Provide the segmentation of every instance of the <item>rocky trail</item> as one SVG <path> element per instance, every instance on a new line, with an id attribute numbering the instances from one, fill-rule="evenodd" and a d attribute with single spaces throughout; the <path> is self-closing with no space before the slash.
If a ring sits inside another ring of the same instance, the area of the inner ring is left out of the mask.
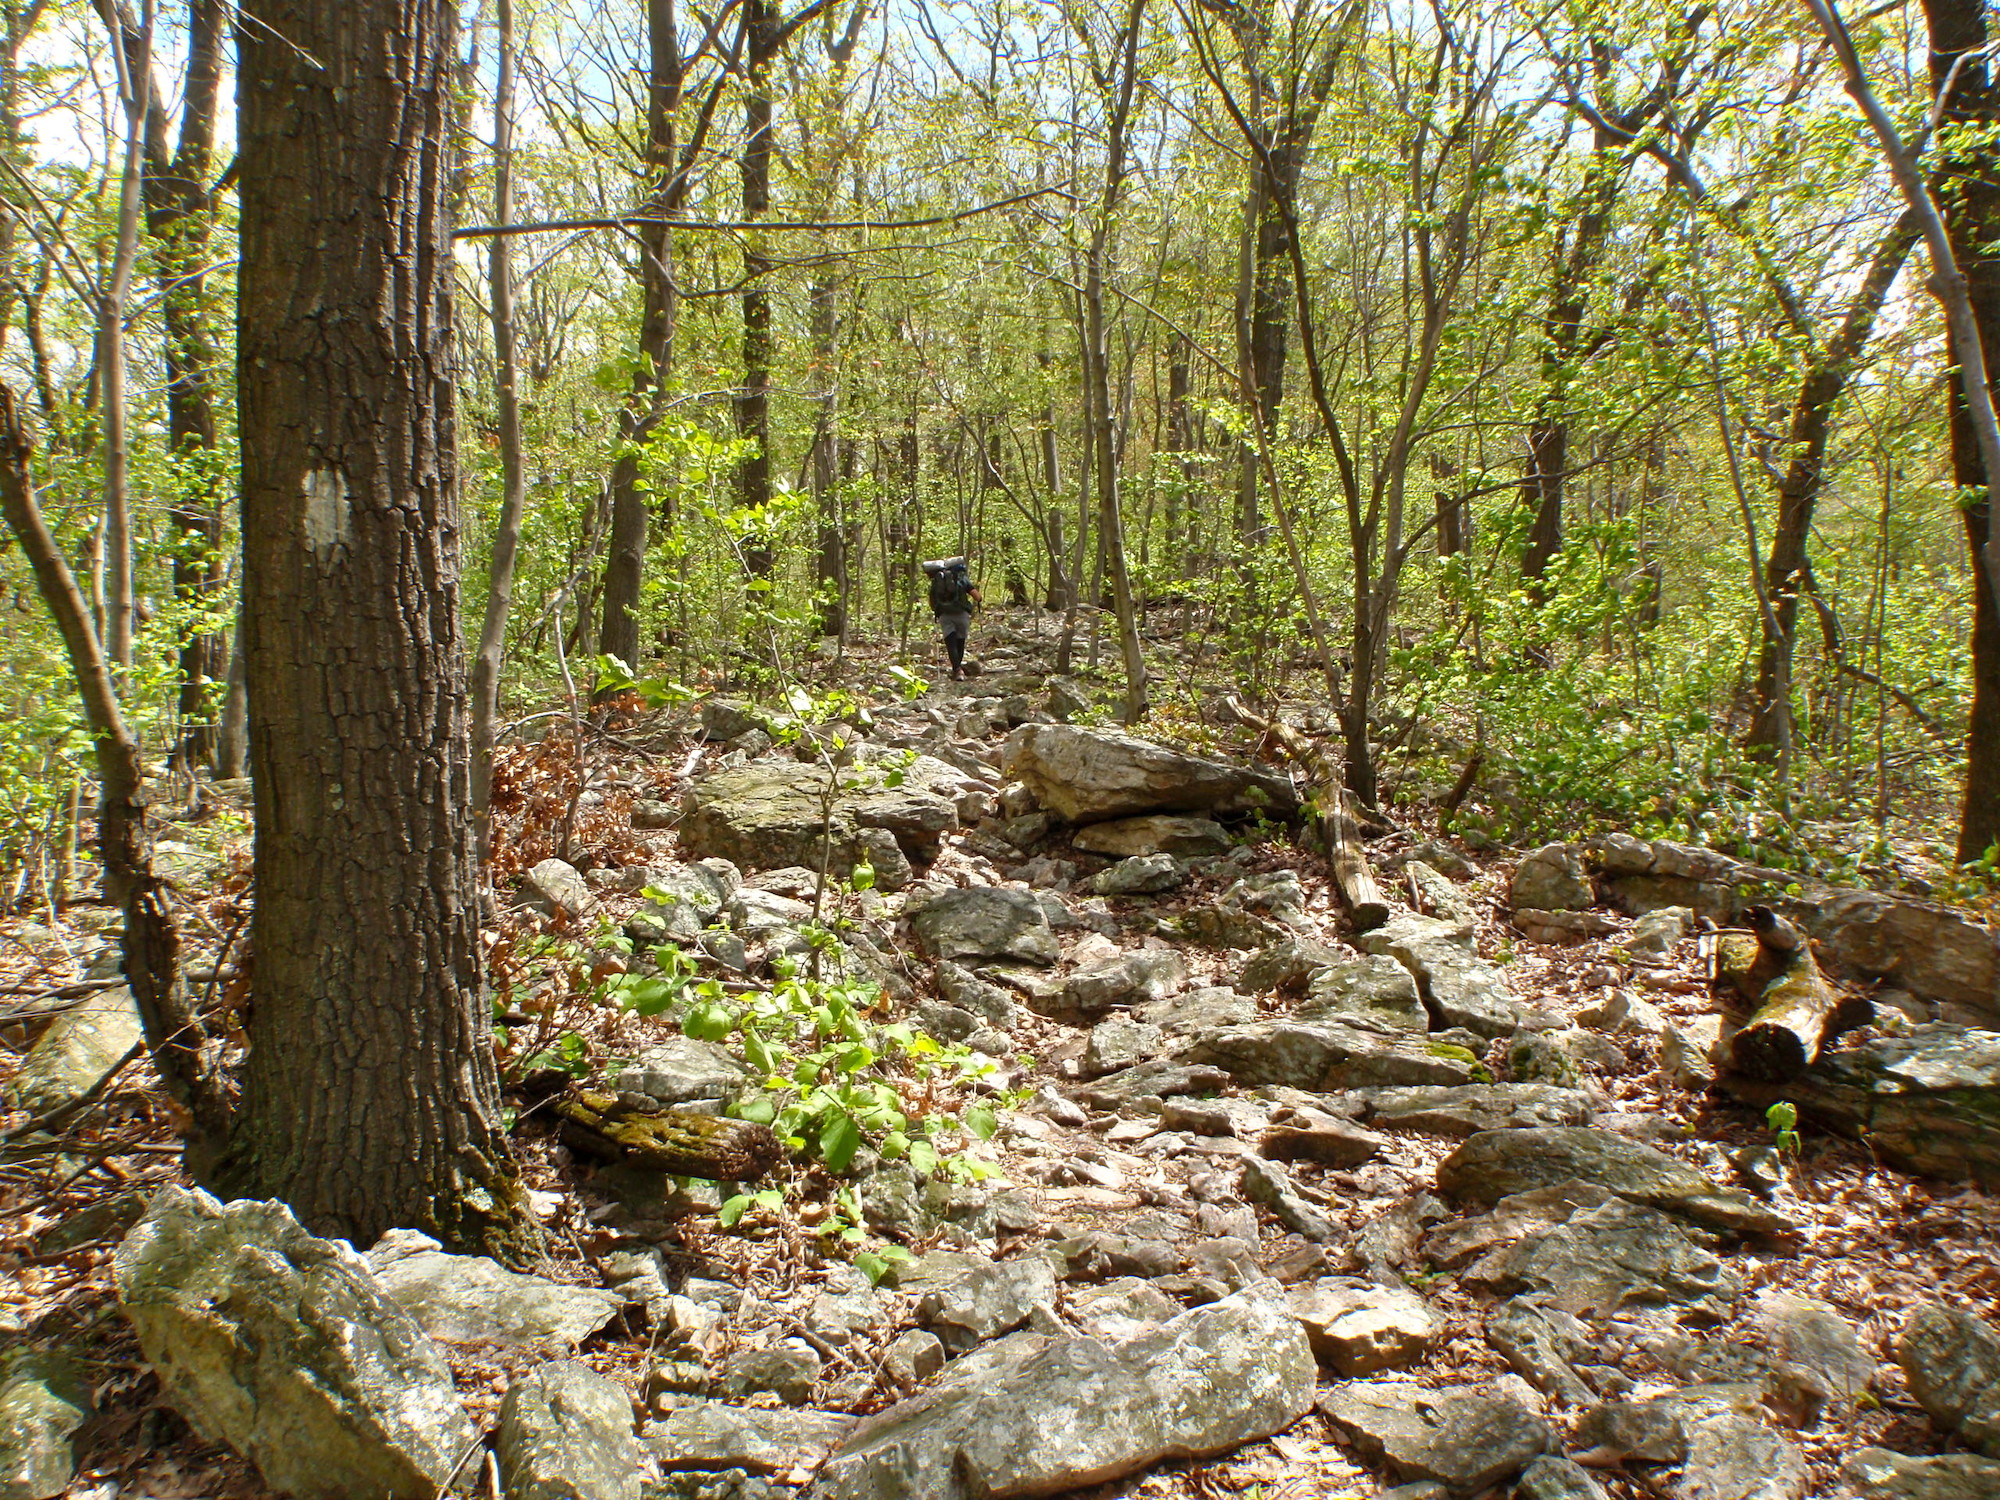
<path id="1" fill-rule="evenodd" d="M 975 679 L 904 700 L 860 682 L 837 719 L 722 699 L 515 749 L 495 783 L 508 904 L 491 924 L 509 1106 L 552 1260 L 529 1277 L 398 1232 L 367 1248 L 312 1237 L 277 1204 L 218 1204 L 183 1181 L 110 951 L 84 929 L 19 933 L 23 974 L 58 1000 L 21 1002 L 5 1025 L 0 1314 L 0 1497 L 458 1493 L 599 1500 L 977 1500 L 1052 1495 L 1744 1500 L 2000 1497 L 2000 940 L 1968 914 L 1905 895 L 1826 889 L 1702 849 L 1611 834 L 1514 854 L 1403 827 L 1366 843 L 1389 916 L 1359 931 L 1317 851 L 1295 832 L 1303 786 L 1241 736 L 1188 751 L 1087 727 L 1091 688 L 1047 672 L 1045 638 L 1001 626 Z M 1741 1075 L 1732 1034 L 1751 1004 L 1716 995 L 1718 952 L 1757 902 L 1802 936 L 1842 1013 L 1811 1068 L 1782 1080 Z M 241 878 L 203 886 L 209 990 L 227 1006 Z M 183 844 L 191 889 L 239 824 L 212 817 Z M 728 1162 L 734 1184 L 663 1172 L 692 1158 Z"/>

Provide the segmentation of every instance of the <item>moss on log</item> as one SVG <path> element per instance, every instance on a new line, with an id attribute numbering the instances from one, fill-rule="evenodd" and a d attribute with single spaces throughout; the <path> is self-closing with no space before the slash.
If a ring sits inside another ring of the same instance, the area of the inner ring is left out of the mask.
<path id="1" fill-rule="evenodd" d="M 672 1110 L 651 1114 L 627 1107 L 614 1095 L 582 1089 L 555 1104 L 561 1141 L 585 1156 L 667 1173 L 720 1181 L 741 1182 L 761 1178 L 784 1157 L 784 1147 L 769 1127 L 745 1121 Z"/>

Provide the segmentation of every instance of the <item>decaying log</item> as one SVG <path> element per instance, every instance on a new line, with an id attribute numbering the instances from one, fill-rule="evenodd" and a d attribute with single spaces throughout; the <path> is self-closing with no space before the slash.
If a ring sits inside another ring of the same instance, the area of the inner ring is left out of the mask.
<path id="1" fill-rule="evenodd" d="M 741 1182 L 761 1178 L 785 1156 L 783 1145 L 769 1127 L 747 1121 L 669 1110 L 651 1114 L 627 1107 L 614 1095 L 580 1089 L 552 1106 L 560 1121 L 559 1138 L 573 1150 L 598 1160 L 614 1161 L 661 1172 L 718 1181 Z"/>
<path id="2" fill-rule="evenodd" d="M 1369 865 L 1338 767 L 1321 747 L 1280 720 L 1257 717 L 1232 696 L 1225 701 L 1239 722 L 1276 742 L 1306 774 L 1310 785 L 1304 801 L 1306 822 L 1319 838 L 1336 884 L 1359 932 L 1367 932 L 1387 922 L 1389 911 Z"/>
<path id="3" fill-rule="evenodd" d="M 1806 937 L 1794 924 L 1765 906 L 1753 906 L 1746 912 L 1755 949 L 1743 941 L 1744 934 L 1728 934 L 1717 943 L 1717 976 L 1756 1006 L 1731 1045 L 1731 1070 L 1750 1079 L 1778 1083 L 1794 1079 L 1814 1063 L 1829 1040 L 1865 1017 L 1821 974 Z"/>

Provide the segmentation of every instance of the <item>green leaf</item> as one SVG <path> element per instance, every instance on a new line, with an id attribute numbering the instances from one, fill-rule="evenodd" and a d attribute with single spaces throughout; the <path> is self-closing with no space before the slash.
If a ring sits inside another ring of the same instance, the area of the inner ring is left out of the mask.
<path id="1" fill-rule="evenodd" d="M 939 1160 L 939 1154 L 935 1146 L 929 1141 L 920 1139 L 913 1142 L 909 1149 L 908 1156 L 910 1165 L 919 1175 L 928 1177 L 936 1171 Z"/>
<path id="2" fill-rule="evenodd" d="M 844 1114 L 838 1114 L 826 1124 L 821 1133 L 819 1143 L 820 1152 L 829 1170 L 837 1174 L 845 1171 L 852 1161 L 861 1144 L 860 1130 L 852 1118 Z"/>
<path id="3" fill-rule="evenodd" d="M 753 1097 L 742 1101 L 738 1104 L 735 1111 L 736 1117 L 756 1124 L 771 1125 L 777 1116 L 775 1100 L 766 1095 Z"/>
<path id="4" fill-rule="evenodd" d="M 711 1000 L 693 1008 L 683 1022 L 683 1033 L 691 1038 L 710 1041 L 720 1041 L 728 1036 L 735 1027 L 735 1017 L 727 1008 L 718 1002 Z"/>
<path id="5" fill-rule="evenodd" d="M 978 1101 L 967 1106 L 962 1115 L 963 1124 L 970 1134 L 982 1141 L 991 1139 L 997 1129 L 998 1122 L 995 1110 L 989 1103 Z"/>
<path id="6" fill-rule="evenodd" d="M 743 1194 L 737 1194 L 724 1201 L 718 1211 L 718 1222 L 723 1229 L 733 1228 L 741 1219 L 752 1203 L 751 1196 Z"/>

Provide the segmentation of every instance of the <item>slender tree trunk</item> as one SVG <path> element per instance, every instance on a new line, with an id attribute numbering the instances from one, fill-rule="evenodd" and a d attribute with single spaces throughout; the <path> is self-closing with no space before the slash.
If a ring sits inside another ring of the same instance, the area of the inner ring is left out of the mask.
<path id="1" fill-rule="evenodd" d="M 492 544 L 487 598 L 481 631 L 470 674 L 471 807 L 482 866 L 490 855 L 490 798 L 493 754 L 499 717 L 500 681 L 526 491 L 518 385 L 519 364 L 515 336 L 511 238 L 502 233 L 487 242 L 490 313 L 495 349 L 497 422 L 502 475 L 502 504 Z M 494 107 L 494 224 L 503 228 L 512 222 L 515 38 L 512 0 L 497 0 L 497 66 Z"/>
<path id="2" fill-rule="evenodd" d="M 100 294 L 97 333 L 99 377 L 102 383 L 106 654 L 113 668 L 126 671 L 132 664 L 135 605 L 133 578 L 125 317 L 137 254 L 142 213 L 147 92 L 153 27 L 151 3 L 147 0 L 135 58 L 128 57 L 115 16 L 107 13 L 126 124 L 115 250 L 107 281 Z"/>
<path id="3" fill-rule="evenodd" d="M 1766 596 L 1772 601 L 1772 617 L 1761 642 L 1754 717 L 1746 738 L 1747 746 L 1774 752 L 1791 743 L 1791 689 L 1799 592 L 1812 586 L 1807 548 L 1817 497 L 1824 484 L 1825 455 L 1833 413 L 1890 290 L 1921 232 L 1914 213 L 1904 212 L 1878 246 L 1862 283 L 1855 293 L 1838 332 L 1808 368 L 1793 409 L 1788 437 L 1790 460 L 1778 487 L 1778 517 L 1764 571 Z"/>
<path id="4" fill-rule="evenodd" d="M 643 484 L 641 451 L 659 424 L 673 352 L 678 303 L 672 276 L 673 241 L 670 221 L 682 201 L 686 174 L 676 166 L 677 125 L 685 69 L 679 46 L 675 0 L 647 0 L 649 71 L 646 162 L 649 179 L 647 207 L 651 221 L 636 227 L 641 250 L 642 318 L 630 396 L 619 416 L 623 446 L 612 471 L 610 539 L 604 577 L 599 650 L 637 671 L 640 666 L 640 603 L 650 524 L 650 498 Z"/>
<path id="5" fill-rule="evenodd" d="M 256 808 L 255 994 L 240 1120 L 226 1177 L 236 1193 L 283 1198 L 314 1229 L 366 1245 L 390 1227 L 418 1227 L 455 1247 L 522 1263 L 539 1245 L 500 1120 L 480 941 L 465 672 L 459 622 L 460 513 L 454 420 L 449 183 L 455 5 L 449 0 L 254 0 L 239 31 L 239 126 L 242 209 L 238 393 L 243 454 L 244 623 Z"/>
<path id="6" fill-rule="evenodd" d="M 742 381 L 736 399 L 736 433 L 750 445 L 737 470 L 738 504 L 747 508 L 765 508 L 771 500 L 769 398 L 772 357 L 771 300 L 767 280 L 773 266 L 754 230 L 744 237 L 742 312 Z M 748 73 L 741 173 L 741 202 L 744 221 L 753 223 L 769 210 L 773 138 L 773 100 L 769 73 L 779 45 L 780 28 L 769 0 L 743 0 Z M 761 543 L 746 550 L 746 560 L 756 577 L 768 576 L 775 562 L 769 548 Z"/>
<path id="7" fill-rule="evenodd" d="M 814 280 L 809 293 L 814 368 L 822 387 L 811 459 L 811 481 L 818 524 L 816 578 L 825 601 L 821 614 L 821 632 L 844 643 L 847 635 L 846 600 L 846 530 L 838 474 L 839 387 L 836 351 L 836 309 L 837 283 L 826 273 Z"/>

